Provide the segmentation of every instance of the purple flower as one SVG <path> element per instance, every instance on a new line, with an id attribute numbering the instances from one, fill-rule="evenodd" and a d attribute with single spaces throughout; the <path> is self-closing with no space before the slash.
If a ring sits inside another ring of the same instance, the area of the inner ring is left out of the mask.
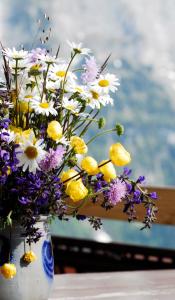
<path id="1" fill-rule="evenodd" d="M 125 176 L 129 177 L 132 172 L 132 170 L 126 167 L 125 167 L 123 171 L 123 176 Z"/>
<path id="2" fill-rule="evenodd" d="M 90 57 L 85 59 L 85 63 L 83 67 L 84 67 L 85 71 L 82 75 L 81 78 L 84 84 L 86 84 L 92 82 L 96 79 L 97 75 L 98 75 L 99 69 L 97 65 L 96 61 L 94 57 Z"/>
<path id="3" fill-rule="evenodd" d="M 19 200 L 20 203 L 24 205 L 27 205 L 30 201 L 29 202 L 28 198 L 24 197 L 21 197 Z"/>
<path id="4" fill-rule="evenodd" d="M 108 201 L 113 205 L 115 205 L 123 200 L 121 199 L 124 198 L 126 196 L 127 192 L 127 187 L 124 181 L 121 181 L 120 179 L 116 179 L 110 184 L 110 188 L 108 192 Z"/>
<path id="5" fill-rule="evenodd" d="M 133 200 L 136 201 L 134 202 L 138 204 L 141 203 L 141 194 L 140 190 L 136 190 L 134 191 Z"/>
<path id="6" fill-rule="evenodd" d="M 28 58 L 30 63 L 36 63 L 40 55 L 46 55 L 46 49 L 36 48 L 37 49 L 33 49 L 28 55 Z"/>
<path id="7" fill-rule="evenodd" d="M 156 192 L 152 192 L 150 193 L 149 194 L 149 195 L 151 198 L 156 200 L 158 197 Z"/>
<path id="8" fill-rule="evenodd" d="M 138 180 L 137 178 L 137 183 L 143 183 L 145 180 L 145 176 L 139 176 Z"/>
<path id="9" fill-rule="evenodd" d="M 0 128 L 1 128 L 4 129 L 2 128 L 7 129 L 10 123 L 11 123 L 10 119 L 6 119 L 8 118 L 0 120 Z"/>
<path id="10" fill-rule="evenodd" d="M 129 194 L 133 192 L 133 187 L 131 183 L 126 183 L 127 189 L 127 191 Z"/>
<path id="11" fill-rule="evenodd" d="M 65 151 L 64 147 L 60 145 L 61 146 L 58 146 L 56 150 L 50 149 L 46 156 L 44 160 L 41 161 L 40 166 L 41 169 L 46 172 L 51 171 L 53 169 L 54 169 L 59 166 L 62 161 Z"/>
<path id="12" fill-rule="evenodd" d="M 150 217 L 151 215 L 151 208 L 149 208 L 151 207 L 147 208 L 146 213 L 147 217 Z"/>

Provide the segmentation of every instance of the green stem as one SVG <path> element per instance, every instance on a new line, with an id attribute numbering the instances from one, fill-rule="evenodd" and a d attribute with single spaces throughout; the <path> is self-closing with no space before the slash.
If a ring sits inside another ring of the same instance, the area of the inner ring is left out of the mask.
<path id="1" fill-rule="evenodd" d="M 86 144 L 87 146 L 89 144 L 98 137 L 103 135 L 104 134 L 110 133 L 114 131 L 116 131 L 116 129 L 108 129 L 110 130 L 106 130 L 100 133 L 99 133 L 90 139 Z"/>
<path id="2" fill-rule="evenodd" d="M 66 180 L 62 182 L 63 184 L 75 178 L 76 178 L 76 180 L 80 179 L 83 174 L 85 174 L 87 173 L 83 170 L 80 171 L 80 172 Z M 107 161 L 99 165 L 98 168 L 99 168 L 109 163 L 110 161 L 111 163 L 111 160 L 107 160 Z"/>
<path id="3" fill-rule="evenodd" d="M 36 85 L 37 87 L 37 89 L 42 100 L 42 95 L 40 91 L 38 82 L 37 77 L 38 76 L 34 76 Z"/>
<path id="4" fill-rule="evenodd" d="M 85 70 L 82 68 L 78 68 L 73 70 L 72 71 L 72 72 L 83 71 Z"/>
<path id="5" fill-rule="evenodd" d="M 67 75 L 72 62 L 75 57 L 77 53 L 75 52 L 72 56 L 67 67 L 63 81 L 62 87 L 62 91 L 60 99 L 61 105 L 61 115 L 62 113 L 62 102 L 64 95 L 64 91 L 66 80 Z"/>
<path id="6" fill-rule="evenodd" d="M 74 132 L 82 126 L 84 125 L 85 122 L 86 124 L 86 120 L 83 121 L 73 130 Z M 93 110 L 93 109 L 89 112 L 89 116 L 92 114 Z M 79 119 L 79 121 L 80 121 L 80 120 Z"/>
<path id="7" fill-rule="evenodd" d="M 93 120 L 89 121 L 82 131 L 79 136 L 81 137 L 82 136 L 85 134 L 88 128 L 92 122 L 92 121 Z M 93 119 L 95 119 L 99 112 L 98 110 L 92 118 Z"/>
<path id="8" fill-rule="evenodd" d="M 49 68 L 51 64 L 52 63 L 48 63 L 47 65 L 47 69 L 44 77 L 43 87 L 41 97 L 41 102 L 42 102 L 44 94 L 46 84 L 47 74 L 48 74 Z"/>
<path id="9" fill-rule="evenodd" d="M 18 59 L 16 59 L 15 75 L 15 86 L 16 96 L 15 94 L 16 98 L 16 128 L 18 125 Z"/>

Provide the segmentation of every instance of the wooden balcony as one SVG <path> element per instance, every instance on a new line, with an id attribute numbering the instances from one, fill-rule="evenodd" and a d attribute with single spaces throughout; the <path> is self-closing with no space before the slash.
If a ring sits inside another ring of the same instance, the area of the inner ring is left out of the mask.
<path id="1" fill-rule="evenodd" d="M 157 223 L 160 224 L 174 225 L 175 223 L 175 188 L 167 187 L 148 187 L 149 192 L 156 191 L 158 195 L 157 206 L 158 206 Z M 102 208 L 98 205 L 94 205 L 93 203 L 90 203 L 84 207 L 81 211 L 81 213 L 86 215 L 89 216 L 93 215 L 96 216 L 103 218 L 113 219 L 120 220 L 127 220 L 127 216 L 122 212 L 122 204 L 120 203 L 115 207 L 107 212 Z M 139 204 L 137 208 L 138 221 L 143 219 L 145 213 L 143 208 Z"/>
<path id="2" fill-rule="evenodd" d="M 59 237 L 54 236 L 53 239 L 56 273 L 63 273 L 71 271 L 80 273 L 87 272 L 105 272 L 116 271 L 139 270 L 171 269 L 175 268 L 175 250 L 166 249 L 166 245 L 163 249 L 143 246 L 139 246 L 128 244 L 122 244 L 117 242 L 101 243 L 95 241 L 87 240 L 86 237 L 83 239 Z M 157 205 L 159 209 L 157 216 L 157 223 L 162 224 L 175 225 L 175 188 L 161 188 L 153 187 L 147 189 L 150 191 L 157 191 L 158 195 Z M 118 220 L 127 220 L 127 216 L 122 211 L 122 205 L 120 204 L 113 209 L 108 211 L 107 212 L 98 205 L 90 203 L 81 209 L 81 213 L 89 216 L 93 215 L 98 217 Z M 137 212 L 140 220 L 144 215 L 144 209 L 138 205 Z"/>

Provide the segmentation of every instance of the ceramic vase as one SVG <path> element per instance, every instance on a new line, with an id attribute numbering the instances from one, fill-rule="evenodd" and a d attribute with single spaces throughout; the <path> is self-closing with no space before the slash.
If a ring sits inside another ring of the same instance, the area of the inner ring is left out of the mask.
<path id="1" fill-rule="evenodd" d="M 19 225 L 17 223 L 13 225 L 11 229 L 9 228 L 0 231 L 0 266 L 9 261 L 8 260 L 9 252 L 11 256 L 10 261 L 15 264 L 17 272 L 16 276 L 12 279 L 5 279 L 0 273 L 0 300 L 48 300 L 51 290 L 53 284 L 54 270 L 54 264 L 50 233 L 48 229 L 47 217 L 41 217 L 39 221 L 35 224 L 37 229 L 38 227 L 42 235 L 41 239 L 36 243 L 32 243 L 31 248 L 22 235 L 25 230 Z M 37 258 L 36 261 L 26 264 L 23 259 L 23 256 L 26 251 L 30 251 L 30 249 L 34 252 Z"/>

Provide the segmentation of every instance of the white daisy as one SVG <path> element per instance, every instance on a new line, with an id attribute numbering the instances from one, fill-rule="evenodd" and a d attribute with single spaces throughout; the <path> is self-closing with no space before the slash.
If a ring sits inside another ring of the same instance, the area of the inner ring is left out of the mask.
<path id="1" fill-rule="evenodd" d="M 69 146 L 70 144 L 70 140 L 69 142 L 65 136 L 62 136 L 62 138 L 55 142 L 66 146 Z"/>
<path id="2" fill-rule="evenodd" d="M 75 114 L 79 113 L 81 106 L 80 108 L 80 103 L 77 101 L 73 99 L 70 100 L 66 97 L 64 97 L 62 102 L 62 106 L 66 109 L 70 111 L 71 111 L 71 113 Z"/>
<path id="3" fill-rule="evenodd" d="M 86 48 L 82 48 L 82 43 L 77 44 L 73 42 L 67 41 L 68 44 L 73 51 L 79 54 L 86 55 L 88 55 L 91 51 L 90 49 Z"/>
<path id="4" fill-rule="evenodd" d="M 74 93 L 78 93 L 83 96 L 84 95 L 86 95 L 86 91 L 84 86 L 82 85 L 77 84 L 77 83 L 76 81 L 72 81 L 69 86 L 69 88 L 70 92 Z"/>
<path id="5" fill-rule="evenodd" d="M 18 95 L 19 100 L 23 101 L 27 101 L 28 102 L 34 100 L 38 100 L 40 98 L 38 92 L 37 88 L 32 88 L 34 89 L 28 88 L 24 89 L 24 88 L 20 90 L 19 97 Z"/>
<path id="6" fill-rule="evenodd" d="M 109 91 L 114 92 L 118 90 L 118 86 L 121 84 L 118 82 L 118 78 L 113 74 L 109 74 L 109 73 L 105 75 L 100 75 L 100 76 L 96 81 L 92 83 L 92 86 L 96 86 L 94 87 L 101 93 L 109 93 Z"/>
<path id="7" fill-rule="evenodd" d="M 35 63 L 27 62 L 27 69 L 30 75 L 31 76 L 35 76 L 41 73 L 45 70 L 46 70 L 46 65 L 42 62 Z"/>
<path id="8" fill-rule="evenodd" d="M 3 54 L 9 58 L 16 59 L 23 59 L 27 57 L 28 53 L 28 51 L 20 50 L 16 50 L 13 46 L 13 49 L 7 48 L 3 50 L 2 49 Z"/>
<path id="9" fill-rule="evenodd" d="M 40 163 L 44 158 L 46 154 L 46 151 L 43 150 L 44 147 L 43 140 L 38 140 L 35 144 L 33 141 L 33 137 L 32 135 L 27 139 L 23 140 L 23 142 L 19 144 L 19 146 L 16 150 L 16 155 L 19 162 L 17 166 L 19 167 L 23 167 L 22 169 L 24 173 L 28 168 L 29 170 L 29 172 L 36 173 L 36 170 L 40 170 L 39 165 Z"/>
<path id="10" fill-rule="evenodd" d="M 57 80 L 59 81 L 63 81 L 65 77 L 66 74 L 66 78 L 67 80 L 70 79 L 76 79 L 76 75 L 74 74 L 70 71 L 67 72 L 67 75 L 66 73 L 68 65 L 66 64 L 58 64 L 60 65 L 55 65 L 51 67 L 49 71 L 48 78 L 52 79 L 51 80 L 57 81 Z"/>
<path id="11" fill-rule="evenodd" d="M 48 64 L 52 64 L 56 62 L 57 60 L 55 57 L 50 55 L 51 54 L 46 54 L 46 55 L 42 53 L 43 54 L 40 54 L 38 55 L 38 59 L 42 61 L 43 62 L 47 63 Z"/>
<path id="12" fill-rule="evenodd" d="M 96 109 L 94 108 L 100 109 L 102 104 L 104 106 L 110 103 L 112 106 L 113 104 L 113 99 L 107 94 L 101 94 L 97 91 L 99 90 L 92 87 L 89 91 L 86 96 L 87 97 L 86 99 L 87 103 L 91 108 Z"/>
<path id="13" fill-rule="evenodd" d="M 40 114 L 44 115 L 49 116 L 49 114 L 56 116 L 57 114 L 57 112 L 53 106 L 54 106 L 54 102 L 53 101 L 47 102 L 46 101 L 42 102 L 36 101 L 32 101 L 31 104 L 31 108 L 33 108 L 36 114 Z"/>

